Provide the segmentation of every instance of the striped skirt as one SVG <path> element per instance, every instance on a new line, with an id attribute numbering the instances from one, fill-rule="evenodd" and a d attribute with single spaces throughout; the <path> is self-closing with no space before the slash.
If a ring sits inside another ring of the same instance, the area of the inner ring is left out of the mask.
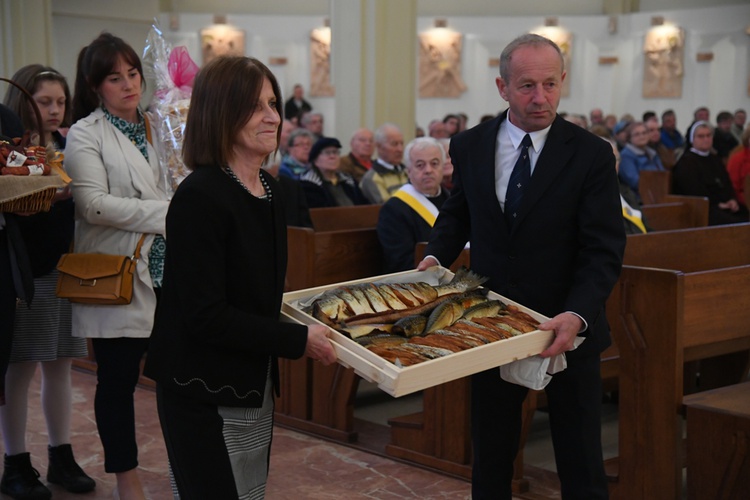
<path id="1" fill-rule="evenodd" d="M 264 499 L 273 427 L 273 388 L 269 372 L 267 377 L 263 404 L 261 408 L 223 407 L 202 403 L 185 396 L 166 391 L 157 383 L 157 405 L 170 463 L 170 473 L 174 498 L 184 500 L 202 500 L 206 498 L 237 498 L 241 500 Z"/>
<path id="2" fill-rule="evenodd" d="M 57 298 L 55 294 L 58 272 L 54 269 L 52 272 L 34 280 L 35 292 L 30 308 L 24 301 L 19 301 L 16 311 L 10 362 L 34 362 L 53 361 L 62 357 L 83 357 L 87 355 L 86 339 L 72 337 L 72 315 L 70 303 L 66 300 Z"/>

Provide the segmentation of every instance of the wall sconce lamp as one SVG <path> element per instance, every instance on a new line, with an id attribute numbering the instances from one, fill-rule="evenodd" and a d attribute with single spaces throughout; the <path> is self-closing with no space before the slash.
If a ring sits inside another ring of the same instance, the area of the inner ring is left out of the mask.
<path id="1" fill-rule="evenodd" d="M 434 20 L 434 27 L 437 28 L 447 28 L 448 23 L 446 18 L 438 18 Z"/>
<path id="2" fill-rule="evenodd" d="M 227 24 L 227 15 L 215 14 L 213 17 L 213 24 Z"/>
<path id="3" fill-rule="evenodd" d="M 545 18 L 544 22 L 544 26 L 549 27 L 555 27 L 559 26 L 559 18 L 557 17 L 552 16 L 550 17 Z"/>
<path id="4" fill-rule="evenodd" d="M 618 17 L 614 15 L 613 15 L 609 17 L 608 22 L 608 32 L 613 35 L 617 33 L 618 29 Z"/>
<path id="5" fill-rule="evenodd" d="M 663 16 L 653 16 L 651 19 L 651 26 L 659 26 L 663 25 L 665 21 Z"/>

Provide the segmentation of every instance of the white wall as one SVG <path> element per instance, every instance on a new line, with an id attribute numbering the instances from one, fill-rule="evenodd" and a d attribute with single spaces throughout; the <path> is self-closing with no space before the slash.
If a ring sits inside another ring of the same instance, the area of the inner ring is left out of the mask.
<path id="1" fill-rule="evenodd" d="M 715 116 L 719 110 L 750 109 L 748 82 L 750 75 L 750 36 L 744 33 L 750 17 L 750 4 L 662 11 L 658 0 L 643 1 L 644 13 L 618 15 L 618 29 L 616 35 L 608 32 L 609 15 L 559 15 L 559 25 L 573 33 L 572 65 L 569 71 L 571 94 L 561 102 L 560 111 L 586 113 L 595 106 L 620 116 L 627 111 L 638 117 L 646 110 L 662 111 L 670 107 L 677 112 L 678 126 L 684 129 L 692 120 L 693 109 L 706 104 Z M 493 113 L 505 108 L 493 84 L 498 68 L 487 65 L 490 58 L 497 58 L 504 45 L 519 34 L 540 27 L 543 19 L 539 16 L 447 16 L 449 27 L 464 34 L 463 49 L 463 76 L 470 89 L 458 99 L 417 99 L 416 120 L 421 126 L 450 112 L 465 111 L 473 125 L 483 113 Z M 296 82 L 309 88 L 309 32 L 323 24 L 324 15 L 241 14 L 228 16 L 228 21 L 247 32 L 246 53 L 267 62 L 269 57 L 287 57 L 287 65 L 272 67 L 286 96 Z M 126 15 L 114 7 L 125 3 L 113 0 L 105 0 L 112 8 L 112 17 L 105 16 L 99 7 L 95 21 L 80 8 L 74 13 L 63 10 L 61 4 L 87 5 L 87 1 L 65 2 L 56 0 L 53 18 L 55 49 L 55 65 L 73 81 L 76 56 L 80 48 L 105 29 L 128 40 L 138 51 L 142 50 L 149 27 L 152 9 L 133 9 Z M 642 44 L 652 16 L 657 14 L 685 29 L 685 72 L 682 97 L 678 99 L 644 99 L 641 95 L 643 69 Z M 212 22 L 213 14 L 176 14 L 180 29 L 169 31 L 169 14 L 158 14 L 165 34 L 174 45 L 187 45 L 194 59 L 200 63 L 198 31 Z M 325 115 L 327 133 L 338 133 L 346 142 L 349 132 L 336 132 L 335 105 L 346 106 L 332 98 L 311 98 L 312 105 Z M 421 3 L 417 31 L 430 29 L 435 16 L 422 15 Z M 697 52 L 713 52 L 714 58 L 709 62 L 696 62 Z M 618 57 L 619 63 L 612 65 L 599 65 L 599 56 Z M 357 80 L 335 85 L 360 85 Z M 150 0 L 137 0 L 138 3 L 149 4 Z M 92 10 L 97 2 L 89 1 Z"/>
<path id="2" fill-rule="evenodd" d="M 685 30 L 683 94 L 681 98 L 646 99 L 642 97 L 643 62 L 642 49 L 644 37 L 651 25 L 651 12 L 618 16 L 618 30 L 614 35 L 608 32 L 609 16 L 559 16 L 559 25 L 573 34 L 572 64 L 568 71 L 570 82 L 570 96 L 561 100 L 560 111 L 588 114 L 592 108 L 599 107 L 618 116 L 628 112 L 639 118 L 645 110 L 653 110 L 659 113 L 669 108 L 676 110 L 678 127 L 686 127 L 692 120 L 693 109 L 705 104 L 712 112 L 713 119 L 720 110 L 733 111 L 740 107 L 750 110 L 748 87 L 750 76 L 750 37 L 744 32 L 750 17 L 750 5 L 741 5 L 657 13 Z M 523 33 L 540 27 L 543 21 L 537 15 L 507 18 L 448 17 L 449 27 L 464 34 L 463 75 L 471 89 L 458 99 L 420 99 L 417 104 L 417 121 L 424 126 L 432 119 L 453 112 L 464 111 L 469 115 L 470 123 L 475 123 L 482 114 L 495 112 L 507 107 L 497 93 L 494 83 L 499 68 L 488 66 L 488 58 L 498 58 L 502 49 L 510 40 Z M 710 62 L 696 62 L 697 52 L 713 52 L 715 58 Z M 432 18 L 419 18 L 418 32 L 432 27 Z M 619 58 L 616 65 L 599 65 L 599 56 Z"/>

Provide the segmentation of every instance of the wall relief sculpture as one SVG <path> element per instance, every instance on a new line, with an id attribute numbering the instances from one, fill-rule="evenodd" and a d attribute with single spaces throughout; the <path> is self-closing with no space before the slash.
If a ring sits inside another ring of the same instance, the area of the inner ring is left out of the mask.
<path id="1" fill-rule="evenodd" d="M 571 72 L 572 60 L 572 48 L 573 34 L 562 28 L 555 26 L 547 26 L 532 33 L 534 33 L 549 39 L 556 43 L 560 49 L 563 57 L 564 67 L 566 75 L 561 92 L 561 97 L 570 97 L 570 86 L 572 71 Z"/>
<path id="2" fill-rule="evenodd" d="M 684 33 L 682 29 L 673 26 L 664 25 L 651 28 L 646 34 L 644 44 L 644 63 L 643 98 L 679 98 L 682 94 L 682 83 L 684 72 L 683 60 L 684 54 Z"/>
<path id="3" fill-rule="evenodd" d="M 202 29 L 200 33 L 203 62 L 204 65 L 217 57 L 225 55 L 236 56 L 245 56 L 245 33 L 241 30 L 225 24 L 218 24 Z"/>
<path id="4" fill-rule="evenodd" d="M 313 29 L 310 36 L 311 66 L 310 85 L 309 92 L 310 96 L 321 97 L 334 96 L 335 90 L 330 78 L 330 68 L 331 33 L 330 28 Z"/>
<path id="5" fill-rule="evenodd" d="M 461 76 L 462 34 L 443 29 L 436 29 L 419 34 L 419 97 L 458 97 L 468 89 Z"/>

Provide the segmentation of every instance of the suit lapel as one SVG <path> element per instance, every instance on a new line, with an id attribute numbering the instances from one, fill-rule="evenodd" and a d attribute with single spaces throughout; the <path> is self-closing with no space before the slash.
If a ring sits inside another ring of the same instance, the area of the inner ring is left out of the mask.
<path id="1" fill-rule="evenodd" d="M 524 218 L 533 208 L 560 173 L 566 166 L 574 153 L 574 148 L 568 144 L 572 137 L 563 118 L 557 116 L 553 123 L 542 151 L 535 166 L 529 187 L 524 193 L 517 219 L 514 225 L 516 227 L 523 223 Z"/>
<path id="2" fill-rule="evenodd" d="M 492 121 L 492 125 L 486 128 L 478 138 L 477 147 L 477 160 L 475 164 L 477 168 L 476 174 L 478 182 L 478 199 L 483 200 L 488 200 L 488 208 L 490 217 L 496 220 L 502 220 L 504 225 L 504 217 L 496 192 L 496 176 L 495 157 L 497 145 L 497 136 L 501 122 L 506 119 L 507 111 L 506 111 Z"/>

